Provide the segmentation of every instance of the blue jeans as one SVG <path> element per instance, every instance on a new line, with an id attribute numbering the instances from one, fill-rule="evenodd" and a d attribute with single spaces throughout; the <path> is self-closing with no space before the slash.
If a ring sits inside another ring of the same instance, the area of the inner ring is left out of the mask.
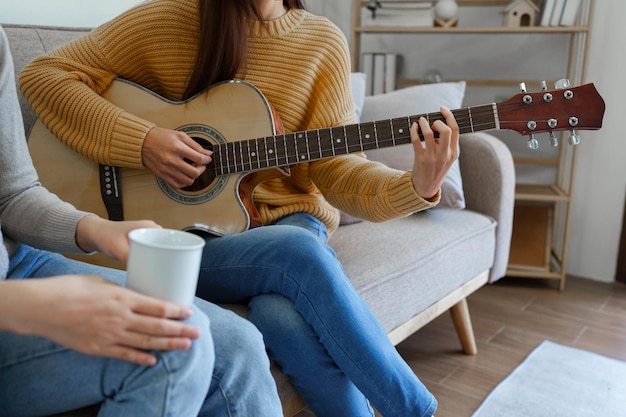
<path id="1" fill-rule="evenodd" d="M 327 243 L 327 237 L 325 225 L 314 217 L 306 214 L 296 214 L 284 218 L 275 225 L 252 229 L 240 234 L 216 238 L 207 236 L 197 295 L 213 302 L 233 302 L 250 301 L 249 319 L 261 330 L 270 355 L 290 377 L 316 416 L 373 416 L 367 398 L 385 416 L 432 416 L 438 403 L 397 352 L 376 318 L 348 280 L 334 252 Z"/>
<path id="2" fill-rule="evenodd" d="M 146 367 L 119 360 L 89 356 L 62 347 L 43 338 L 0 332 L 0 415 L 21 416 L 40 416 L 63 412 L 93 404 L 102 403 L 99 416 L 123 417 L 150 416 L 261 416 L 276 417 L 282 415 L 282 409 L 271 374 L 261 335 L 251 324 L 228 311 L 198 298 L 192 307 L 194 313 L 188 322 L 199 328 L 203 336 L 192 344 L 190 350 L 156 352 L 159 361 L 155 366 Z M 109 280 L 121 284 L 126 280 L 124 272 L 77 262 L 58 255 L 21 245 L 11 259 L 8 279 L 39 278 L 67 273 L 100 275 Z"/>

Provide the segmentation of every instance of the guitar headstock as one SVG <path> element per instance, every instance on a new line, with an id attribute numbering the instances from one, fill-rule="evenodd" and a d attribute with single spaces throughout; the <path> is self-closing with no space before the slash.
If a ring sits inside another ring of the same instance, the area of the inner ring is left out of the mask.
<path id="1" fill-rule="evenodd" d="M 579 143 L 575 130 L 596 130 L 601 128 L 605 107 L 604 101 L 592 83 L 576 87 L 569 87 L 567 81 L 563 80 L 558 83 L 562 88 L 549 91 L 544 87 L 541 91 L 532 93 L 523 91 L 507 100 L 497 104 L 500 128 L 512 130 L 524 135 L 531 135 L 528 147 L 537 148 L 534 133 L 549 132 L 554 146 L 558 146 L 553 132 L 568 130 L 572 132 L 570 139 L 571 144 Z M 522 90 L 526 89 L 522 85 Z"/>

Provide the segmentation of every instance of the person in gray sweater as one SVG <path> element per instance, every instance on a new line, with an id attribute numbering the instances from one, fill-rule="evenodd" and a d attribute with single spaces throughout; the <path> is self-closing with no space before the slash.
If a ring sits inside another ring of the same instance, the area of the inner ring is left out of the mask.
<path id="1" fill-rule="evenodd" d="M 141 227 L 159 227 L 151 221 L 113 222 L 76 209 L 41 186 L 29 155 L 18 102 L 12 60 L 6 35 L 0 26 L 0 394 L 0 416 L 41 416 L 64 412 L 94 404 L 101 404 L 98 416 L 197 416 L 248 415 L 277 417 L 283 414 L 260 334 L 250 323 L 219 307 L 199 299 L 189 309 L 124 289 L 125 272 L 79 262 L 58 254 L 100 251 L 113 258 L 126 262 L 129 248 L 128 231 Z"/>

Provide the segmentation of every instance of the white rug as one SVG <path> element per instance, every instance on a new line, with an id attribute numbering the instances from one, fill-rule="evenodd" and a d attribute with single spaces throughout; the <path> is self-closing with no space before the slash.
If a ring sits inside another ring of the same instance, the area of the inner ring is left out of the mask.
<path id="1" fill-rule="evenodd" d="M 626 417 L 626 362 L 617 360 L 586 351 L 561 345 L 545 340 L 506 378 L 492 391 L 472 417 Z"/>

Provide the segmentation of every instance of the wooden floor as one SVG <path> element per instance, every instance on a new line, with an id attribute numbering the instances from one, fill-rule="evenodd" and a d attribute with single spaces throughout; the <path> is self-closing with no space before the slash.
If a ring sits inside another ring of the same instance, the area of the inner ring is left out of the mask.
<path id="1" fill-rule="evenodd" d="M 563 292 L 559 292 L 555 281 L 506 278 L 495 284 L 485 286 L 469 297 L 469 307 L 478 347 L 478 354 L 474 356 L 463 355 L 449 314 L 442 315 L 399 345 L 397 349 L 438 400 L 440 405 L 435 417 L 470 417 L 483 400 L 541 341 L 546 340 L 587 350 L 626 361 L 626 285 L 620 283 L 610 284 L 569 277 Z M 313 416 L 310 412 L 304 411 L 298 416 Z"/>

